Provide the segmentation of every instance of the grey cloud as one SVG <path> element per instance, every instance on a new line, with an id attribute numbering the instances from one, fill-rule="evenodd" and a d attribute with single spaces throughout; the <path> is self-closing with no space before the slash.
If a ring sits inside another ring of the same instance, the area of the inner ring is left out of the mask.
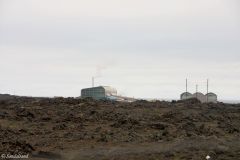
<path id="1" fill-rule="evenodd" d="M 237 98 L 239 73 L 240 48 L 239 44 L 240 40 L 239 5 L 238 1 L 221 0 L 217 1 L 211 1 L 207 0 L 199 1 L 186 0 L 182 1 L 173 0 L 167 1 L 151 0 L 129 1 L 125 0 L 116 2 L 108 0 L 99 1 L 95 0 L 83 1 L 35 1 L 25 0 L 21 1 L 7 0 L 2 0 L 0 6 L 0 62 L 2 76 L 0 83 L 2 87 L 0 92 L 8 91 L 12 88 L 19 90 L 19 94 L 42 95 L 54 96 L 60 93 L 65 96 L 75 96 L 79 94 L 79 89 L 90 85 L 91 77 L 96 73 L 96 66 L 104 66 L 110 63 L 111 65 L 102 71 L 103 77 L 97 80 L 96 84 L 111 84 L 130 95 L 140 97 L 177 97 L 182 88 L 181 81 L 188 77 L 194 80 L 211 78 L 214 83 L 213 88 L 222 98 Z"/>

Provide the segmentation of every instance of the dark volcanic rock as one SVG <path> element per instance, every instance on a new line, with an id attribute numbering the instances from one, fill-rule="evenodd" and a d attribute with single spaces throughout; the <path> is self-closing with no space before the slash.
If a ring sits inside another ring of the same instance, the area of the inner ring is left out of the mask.
<path id="1" fill-rule="evenodd" d="M 56 98 L 40 98 L 16 97 L 0 101 L 0 151 L 3 153 L 29 153 L 34 156 L 31 158 L 65 159 L 68 157 L 78 159 L 119 159 L 130 160 L 137 159 L 141 160 L 154 159 L 193 159 L 200 160 L 205 159 L 206 155 L 212 151 L 217 155 L 211 154 L 219 159 L 240 159 L 240 147 L 239 143 L 240 139 L 240 112 L 239 105 L 225 104 L 221 103 L 213 104 L 202 104 L 195 99 L 184 101 L 164 102 L 158 101 L 154 102 L 142 101 L 137 101 L 133 103 L 102 101 L 96 101 L 92 99 Z"/>

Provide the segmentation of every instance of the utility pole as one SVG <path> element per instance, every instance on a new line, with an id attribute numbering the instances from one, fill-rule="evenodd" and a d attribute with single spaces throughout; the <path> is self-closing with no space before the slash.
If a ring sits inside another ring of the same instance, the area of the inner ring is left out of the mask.
<path id="1" fill-rule="evenodd" d="M 209 87 L 209 79 L 207 79 L 207 102 L 208 104 L 208 99 Z"/>
<path id="2" fill-rule="evenodd" d="M 186 78 L 186 94 L 188 91 L 188 80 Z"/>
<path id="3" fill-rule="evenodd" d="M 188 81 L 186 77 L 186 98 L 188 98 L 188 93 L 187 95 L 188 89 Z"/>
<path id="4" fill-rule="evenodd" d="M 196 85 L 196 98 L 198 98 L 198 85 Z"/>

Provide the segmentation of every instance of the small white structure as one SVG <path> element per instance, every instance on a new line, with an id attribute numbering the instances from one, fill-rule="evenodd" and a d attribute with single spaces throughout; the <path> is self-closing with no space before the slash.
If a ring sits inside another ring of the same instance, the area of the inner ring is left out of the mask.
<path id="1" fill-rule="evenodd" d="M 209 92 L 211 93 L 206 94 L 207 102 L 212 103 L 217 103 L 217 95 L 215 93 Z"/>
<path id="2" fill-rule="evenodd" d="M 192 94 L 188 92 L 185 92 L 181 94 L 180 97 L 181 100 L 184 100 L 194 98 L 192 97 L 193 95 Z"/>

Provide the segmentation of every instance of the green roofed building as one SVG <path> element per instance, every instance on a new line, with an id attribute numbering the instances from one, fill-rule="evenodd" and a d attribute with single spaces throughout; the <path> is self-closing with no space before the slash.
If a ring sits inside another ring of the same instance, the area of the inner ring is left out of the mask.
<path id="1" fill-rule="evenodd" d="M 86 88 L 81 90 L 81 98 L 92 98 L 97 100 L 104 99 L 105 99 L 109 97 L 117 95 L 117 91 L 116 89 L 109 86 L 100 86 L 98 87 Z"/>

